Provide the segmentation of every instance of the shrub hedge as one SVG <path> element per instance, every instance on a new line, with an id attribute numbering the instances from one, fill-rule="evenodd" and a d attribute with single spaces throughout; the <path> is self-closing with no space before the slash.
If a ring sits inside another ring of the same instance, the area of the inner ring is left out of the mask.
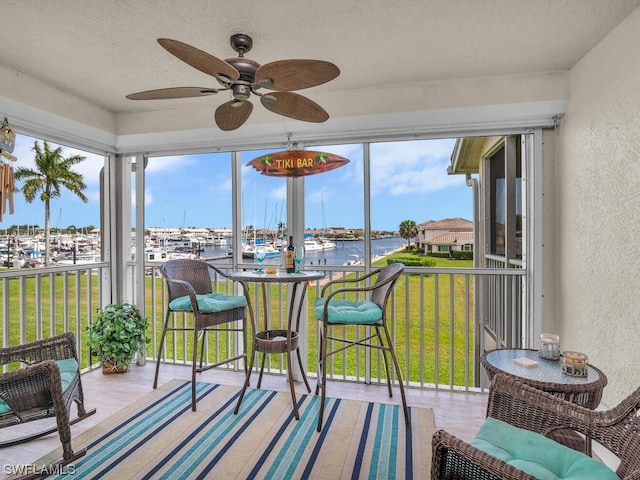
<path id="1" fill-rule="evenodd" d="M 407 266 L 434 267 L 436 266 L 436 262 L 432 259 L 426 257 L 409 254 L 397 253 L 389 256 L 386 260 L 387 264 L 396 263 L 401 263 Z"/>

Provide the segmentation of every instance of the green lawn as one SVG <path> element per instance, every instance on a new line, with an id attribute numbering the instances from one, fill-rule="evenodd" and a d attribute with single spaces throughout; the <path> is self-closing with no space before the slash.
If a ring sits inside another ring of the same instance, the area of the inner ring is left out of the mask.
<path id="1" fill-rule="evenodd" d="M 411 382 L 437 383 L 449 384 L 452 376 L 455 385 L 465 385 L 465 355 L 470 354 L 473 343 L 473 323 L 466 325 L 465 280 L 464 275 L 440 275 L 436 284 L 436 275 L 411 275 L 401 277 L 397 282 L 390 306 L 395 322 L 391 327 L 401 367 Z M 41 277 L 37 282 L 35 277 L 28 277 L 23 283 L 17 282 L 0 283 L 0 299 L 8 299 L 8 314 L 11 321 L 8 334 L 10 345 L 23 343 L 20 337 L 19 312 L 24 308 L 28 322 L 24 327 L 27 341 L 71 330 L 81 338 L 82 358 L 86 358 L 86 326 L 90 312 L 93 318 L 98 307 L 98 283 L 95 276 L 79 275 Z M 336 373 L 341 372 L 346 362 L 348 376 L 364 375 L 364 352 L 351 349 L 348 354 L 334 356 L 332 367 Z M 273 285 L 269 290 L 270 328 L 279 328 L 286 320 L 279 316 L 280 305 L 284 300 L 285 290 Z M 192 338 L 178 335 L 175 344 L 171 340 L 167 345 L 167 357 L 181 359 L 185 350 L 189 353 L 192 348 Z M 317 325 L 315 321 L 308 321 L 308 364 L 311 371 L 315 371 L 317 352 Z M 152 299 L 153 281 L 157 298 L 164 287 L 163 279 L 146 277 L 147 307 L 146 316 L 151 320 L 154 316 Z M 208 340 L 209 350 L 214 356 L 216 347 L 220 347 L 219 357 L 225 356 L 228 334 L 219 334 L 218 338 L 211 334 Z M 436 266 L 441 267 L 469 268 L 473 261 L 436 259 Z M 68 313 L 63 310 L 65 292 L 74 290 L 78 281 L 85 296 L 78 298 L 68 298 Z M 164 312 L 160 304 L 155 309 L 157 343 L 160 336 Z M 270 359 L 272 369 L 284 368 L 283 356 L 273 355 Z M 316 297 L 316 287 L 312 284 L 308 290 L 308 300 Z M 371 364 L 375 373 L 380 359 L 375 354 Z M 188 325 L 189 317 L 176 316 L 176 321 Z M 22 288 L 27 301 L 22 306 L 18 300 Z M 308 318 L 313 320 L 312 302 L 308 301 Z M 438 315 L 434 300 L 438 289 Z M 36 332 L 36 325 L 42 325 L 42 332 Z M 39 296 L 44 300 L 38 305 L 35 299 Z M 464 345 L 468 329 L 469 343 Z M 469 279 L 469 288 L 473 288 L 473 280 Z M 386 264 L 386 260 L 380 260 L 377 265 Z M 258 313 L 262 319 L 262 305 Z M 10 290 L 4 292 L 6 284 Z M 91 288 L 86 287 L 91 280 Z M 473 372 L 468 372 L 471 380 Z M 469 308 L 472 313 L 473 304 Z"/>

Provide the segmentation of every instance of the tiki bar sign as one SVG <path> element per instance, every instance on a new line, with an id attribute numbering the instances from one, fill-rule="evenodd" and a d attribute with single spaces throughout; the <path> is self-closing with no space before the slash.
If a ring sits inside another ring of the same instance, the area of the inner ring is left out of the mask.
<path id="1" fill-rule="evenodd" d="M 247 163 L 247 166 L 251 166 L 264 175 L 270 176 L 289 177 L 293 177 L 306 176 L 324 172 L 337 168 L 349 163 L 349 160 L 337 155 L 323 152 L 304 150 L 288 150 L 265 155 L 254 159 Z"/>

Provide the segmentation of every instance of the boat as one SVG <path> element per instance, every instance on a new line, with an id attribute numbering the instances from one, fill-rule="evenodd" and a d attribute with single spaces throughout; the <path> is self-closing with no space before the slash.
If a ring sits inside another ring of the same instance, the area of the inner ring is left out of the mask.
<path id="1" fill-rule="evenodd" d="M 205 239 L 205 245 L 223 246 L 227 244 L 227 237 L 221 234 L 208 234 Z"/>
<path id="2" fill-rule="evenodd" d="M 84 264 L 97 263 L 102 262 L 101 253 L 97 252 L 92 253 L 77 253 L 74 259 L 74 255 L 69 255 L 57 257 L 54 260 L 56 265 L 71 265 Z"/>
<path id="3" fill-rule="evenodd" d="M 322 239 L 319 240 L 323 247 L 323 250 L 337 248 L 337 244 L 328 240 L 320 238 Z"/>
<path id="4" fill-rule="evenodd" d="M 197 255 L 186 249 L 185 250 L 177 249 L 168 249 L 160 247 L 145 247 L 144 252 L 145 262 L 162 262 L 175 259 L 196 259 Z M 135 261 L 135 246 L 132 249 L 132 260 Z"/>
<path id="5" fill-rule="evenodd" d="M 250 244 L 242 244 L 242 254 L 243 258 L 254 258 L 255 250 L 255 246 Z M 270 258 L 279 257 L 281 254 L 280 250 L 276 249 L 273 245 L 266 245 L 266 249 L 265 258 Z"/>
<path id="6" fill-rule="evenodd" d="M 318 240 L 307 238 L 304 243 L 305 252 L 309 252 L 326 250 L 336 248 L 336 244 L 334 242 L 330 242 L 325 240 Z"/>
<path id="7" fill-rule="evenodd" d="M 353 254 L 348 256 L 346 261 L 343 264 L 343 266 L 349 266 L 360 265 L 362 264 L 362 260 L 360 256 L 356 254 Z"/>

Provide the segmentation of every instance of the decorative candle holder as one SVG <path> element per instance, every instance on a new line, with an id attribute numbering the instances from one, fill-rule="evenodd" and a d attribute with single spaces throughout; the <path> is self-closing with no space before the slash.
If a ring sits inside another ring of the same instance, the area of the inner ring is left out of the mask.
<path id="1" fill-rule="evenodd" d="M 562 352 L 562 368 L 563 372 L 569 375 L 579 377 L 584 377 L 588 376 L 587 363 L 588 358 L 587 355 L 579 352 L 569 351 Z"/>
<path id="2" fill-rule="evenodd" d="M 539 354 L 540 358 L 550 360 L 558 360 L 560 357 L 560 340 L 559 336 L 554 334 L 542 333 L 539 337 Z"/>

